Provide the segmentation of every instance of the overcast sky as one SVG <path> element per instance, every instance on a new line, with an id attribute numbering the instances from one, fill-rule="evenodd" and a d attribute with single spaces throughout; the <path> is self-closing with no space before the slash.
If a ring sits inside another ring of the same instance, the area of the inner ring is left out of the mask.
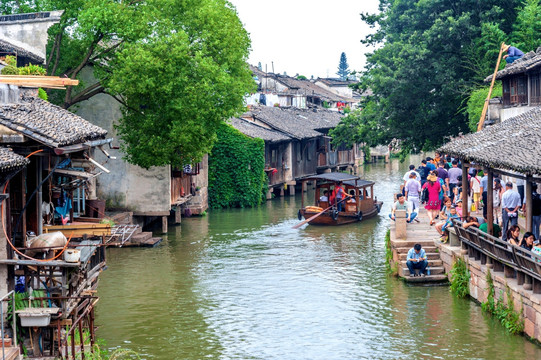
<path id="1" fill-rule="evenodd" d="M 345 51 L 350 70 L 363 70 L 365 62 L 364 53 L 372 51 L 359 41 L 366 35 L 374 31 L 361 21 L 360 12 L 373 13 L 377 11 L 379 0 L 339 0 L 335 1 L 323 0 L 229 0 L 237 9 L 240 18 L 250 35 L 252 42 L 252 50 L 249 60 L 251 64 L 256 65 L 261 61 L 264 71 L 266 63 L 268 71 L 272 71 L 273 61 L 275 73 L 281 73 L 285 71 L 292 76 L 298 73 L 310 77 L 336 77 L 337 70 L 341 53 Z"/>

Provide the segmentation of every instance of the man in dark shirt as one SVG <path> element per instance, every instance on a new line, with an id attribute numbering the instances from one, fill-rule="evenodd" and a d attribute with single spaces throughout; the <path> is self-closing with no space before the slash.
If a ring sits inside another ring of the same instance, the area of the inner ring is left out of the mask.
<path id="1" fill-rule="evenodd" d="M 436 170 L 437 173 L 437 177 L 443 180 L 444 182 L 444 190 L 446 194 L 449 188 L 449 178 L 447 170 L 444 169 L 444 162 L 442 161 L 441 160 Z"/>
<path id="2" fill-rule="evenodd" d="M 417 179 L 421 181 L 421 187 L 427 181 L 427 177 L 430 171 L 428 167 L 427 166 L 427 161 L 423 159 L 421 162 L 421 164 L 417 170 L 420 176 L 420 179 Z"/>

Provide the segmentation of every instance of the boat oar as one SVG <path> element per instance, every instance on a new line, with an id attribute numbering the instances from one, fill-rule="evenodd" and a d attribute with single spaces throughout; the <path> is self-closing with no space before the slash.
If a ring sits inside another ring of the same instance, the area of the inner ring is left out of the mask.
<path id="1" fill-rule="evenodd" d="M 292 227 L 294 229 L 296 229 L 309 222 L 318 217 L 330 209 L 335 205 L 344 201 L 351 197 L 347 196 L 345 198 L 339 201 L 335 204 L 328 207 L 317 214 L 297 224 Z"/>

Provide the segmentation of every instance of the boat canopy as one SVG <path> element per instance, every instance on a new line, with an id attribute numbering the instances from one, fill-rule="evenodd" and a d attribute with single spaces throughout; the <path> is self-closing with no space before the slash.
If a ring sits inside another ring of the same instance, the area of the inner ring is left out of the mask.
<path id="1" fill-rule="evenodd" d="M 354 187 L 364 187 L 374 185 L 374 182 L 360 179 L 360 177 L 353 175 L 345 173 L 335 172 L 325 173 L 316 175 L 308 176 L 301 180 L 318 180 L 334 182 L 342 182 L 346 185 Z"/>

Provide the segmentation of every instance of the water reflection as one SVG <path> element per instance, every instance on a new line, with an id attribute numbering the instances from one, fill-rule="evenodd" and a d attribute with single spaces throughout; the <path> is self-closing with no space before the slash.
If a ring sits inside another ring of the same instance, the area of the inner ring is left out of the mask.
<path id="1" fill-rule="evenodd" d="M 475 303 L 450 296 L 448 287 L 412 287 L 386 275 L 384 260 L 384 235 L 388 225 L 385 215 L 389 212 L 392 197 L 408 164 L 381 164 L 364 168 L 365 177 L 376 181 L 375 193 L 386 202 L 380 217 L 341 227 L 320 227 L 306 226 L 293 230 L 301 195 L 276 199 L 256 209 L 239 209 L 211 212 L 204 218 L 183 219 L 181 227 L 171 227 L 162 245 L 154 249 L 108 249 L 109 270 L 102 275 L 99 291 L 101 299 L 98 308 L 99 335 L 107 340 L 109 345 L 128 347 L 154 359 L 402 359 L 406 358 L 427 359 L 467 358 L 478 359 L 509 358 L 541 358 L 540 348 L 520 337 L 508 335 L 496 321 L 484 315 Z M 313 199 L 310 192 L 305 198 Z"/>

